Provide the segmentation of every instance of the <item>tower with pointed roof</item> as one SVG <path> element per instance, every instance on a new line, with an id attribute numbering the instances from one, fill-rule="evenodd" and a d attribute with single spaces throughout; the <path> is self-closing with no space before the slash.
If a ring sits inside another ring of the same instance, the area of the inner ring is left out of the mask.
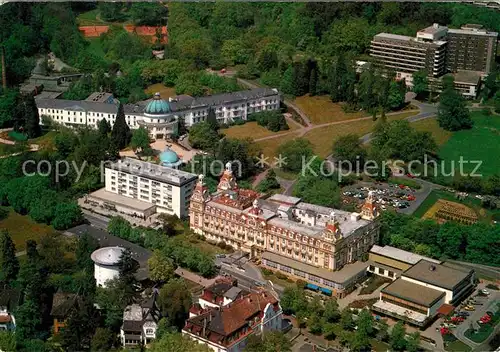
<path id="1" fill-rule="evenodd" d="M 329 219 L 327 220 L 325 229 L 324 234 L 325 239 L 328 240 L 336 241 L 338 239 L 342 237 L 342 235 L 339 222 L 335 215 L 336 214 L 333 210 L 330 214 Z"/>
<path id="2" fill-rule="evenodd" d="M 225 169 L 218 185 L 217 188 L 218 191 L 236 191 L 238 188 L 235 177 L 234 177 L 232 169 L 232 166 L 230 162 L 229 162 L 225 164 Z"/>
<path id="3" fill-rule="evenodd" d="M 198 181 L 194 189 L 190 202 L 190 224 L 192 229 L 200 228 L 202 227 L 204 208 L 205 210 L 205 203 L 210 200 L 210 194 L 209 190 L 204 181 L 204 175 L 201 173 L 198 177 Z"/>
<path id="4" fill-rule="evenodd" d="M 379 215 L 378 210 L 375 204 L 374 194 L 373 191 L 369 191 L 368 196 L 366 199 L 361 211 L 361 217 L 366 220 L 373 220 Z"/>

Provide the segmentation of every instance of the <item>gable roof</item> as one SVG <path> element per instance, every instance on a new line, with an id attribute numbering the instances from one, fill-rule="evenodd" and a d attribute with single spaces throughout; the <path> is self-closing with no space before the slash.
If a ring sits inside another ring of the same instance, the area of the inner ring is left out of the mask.
<path id="1" fill-rule="evenodd" d="M 73 293 L 58 292 L 54 294 L 51 312 L 51 316 L 62 318 L 67 318 L 72 308 L 78 304 L 79 299 L 77 295 Z"/>

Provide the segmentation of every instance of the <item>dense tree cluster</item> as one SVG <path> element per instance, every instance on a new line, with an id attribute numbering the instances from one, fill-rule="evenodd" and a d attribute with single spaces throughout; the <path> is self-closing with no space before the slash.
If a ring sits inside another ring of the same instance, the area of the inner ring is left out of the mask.
<path id="1" fill-rule="evenodd" d="M 451 221 L 441 225 L 429 220 L 423 220 L 409 216 L 392 212 L 383 212 L 380 219 L 382 243 L 423 255 L 441 259 L 450 259 L 461 260 L 490 265 L 500 266 L 498 246 L 494 245 L 500 241 L 500 228 L 481 223 L 465 226 Z"/>
<path id="2" fill-rule="evenodd" d="M 263 193 L 278 189 L 280 189 L 280 185 L 276 177 L 276 172 L 272 169 L 270 169 L 267 173 L 264 179 L 257 185 L 256 190 Z"/>
<path id="3" fill-rule="evenodd" d="M 437 119 L 440 126 L 444 129 L 450 131 L 455 131 L 463 129 L 469 129 L 473 127 L 473 122 L 470 116 L 470 113 L 467 107 L 465 99 L 461 93 L 455 90 L 453 77 L 445 77 L 443 80 L 443 89 L 440 95 Z"/>
<path id="4" fill-rule="evenodd" d="M 254 120 L 261 126 L 266 127 L 269 131 L 277 132 L 283 130 L 288 130 L 289 128 L 285 118 L 280 111 L 264 111 L 256 113 L 249 116 L 249 119 Z"/>

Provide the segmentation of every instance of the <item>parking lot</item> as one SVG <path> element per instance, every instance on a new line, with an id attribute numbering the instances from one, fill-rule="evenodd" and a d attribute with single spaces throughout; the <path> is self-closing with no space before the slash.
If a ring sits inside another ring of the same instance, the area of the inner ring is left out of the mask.
<path id="1" fill-rule="evenodd" d="M 369 186 L 353 186 L 344 188 L 342 194 L 344 203 L 353 203 L 357 206 L 361 205 L 368 195 L 368 191 L 373 191 L 376 203 L 382 211 L 390 209 L 402 210 L 410 207 L 413 202 L 418 198 L 418 191 L 407 186 L 392 184 L 374 184 Z"/>
<path id="2" fill-rule="evenodd" d="M 479 291 L 484 289 L 484 284 L 480 284 L 475 292 L 467 299 L 456 308 L 454 313 L 449 319 L 441 318 L 437 320 L 430 326 L 426 330 L 421 332 L 423 336 L 433 339 L 438 343 L 438 346 L 442 346 L 443 340 L 441 337 L 444 334 L 452 334 L 464 343 L 473 348 L 480 345 L 469 340 L 465 336 L 465 331 L 471 328 L 478 329 L 480 325 L 479 321 L 486 321 L 485 316 L 493 314 L 497 311 L 497 305 L 500 301 L 500 291 L 486 289 L 489 295 L 478 295 Z"/>

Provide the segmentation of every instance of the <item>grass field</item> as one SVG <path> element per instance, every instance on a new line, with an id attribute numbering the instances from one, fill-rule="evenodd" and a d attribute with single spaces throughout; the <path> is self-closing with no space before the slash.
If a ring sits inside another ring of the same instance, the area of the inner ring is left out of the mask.
<path id="1" fill-rule="evenodd" d="M 0 143 L 0 156 L 8 155 L 19 151 L 19 148 L 14 145 L 11 145 Z"/>
<path id="2" fill-rule="evenodd" d="M 307 96 L 297 97 L 294 102 L 309 118 L 313 124 L 320 124 L 339 121 L 349 120 L 367 116 L 366 112 L 346 113 L 342 110 L 341 104 L 332 102 L 329 96 Z"/>
<path id="3" fill-rule="evenodd" d="M 354 133 L 361 137 L 366 134 L 371 132 L 377 122 L 372 120 L 370 117 L 364 120 L 352 121 L 347 121 L 344 123 L 332 125 L 314 129 L 305 134 L 304 138 L 308 139 L 313 144 L 315 153 L 323 158 L 331 154 L 332 147 L 335 140 L 342 136 Z M 388 121 L 404 119 L 417 113 L 415 112 L 404 112 L 387 116 Z"/>
<path id="4" fill-rule="evenodd" d="M 293 131 L 298 129 L 297 125 L 293 123 L 288 124 L 290 130 L 286 130 L 277 132 L 273 132 L 269 130 L 264 127 L 258 125 L 256 121 L 252 121 L 246 123 L 242 125 L 238 125 L 232 126 L 226 129 L 222 129 L 221 132 L 225 134 L 228 138 L 243 139 L 248 138 L 257 139 L 269 136 L 282 134 Z"/>
<path id="5" fill-rule="evenodd" d="M 466 345 L 466 344 L 459 340 L 456 340 L 456 341 L 448 343 L 446 347 L 445 348 L 446 351 L 455 352 L 468 352 L 472 350 L 470 346 Z"/>
<path id="6" fill-rule="evenodd" d="M 444 145 L 451 137 L 454 134 L 439 127 L 437 120 L 434 118 L 430 118 L 422 120 L 412 123 L 412 127 L 419 131 L 426 131 L 430 132 L 436 141 L 439 146 Z"/>
<path id="7" fill-rule="evenodd" d="M 485 176 L 499 173 L 500 167 L 500 159 L 499 155 L 500 149 L 499 145 L 500 137 L 500 116 L 493 115 L 489 116 L 485 116 L 480 112 L 473 112 L 472 115 L 475 125 L 472 129 L 455 132 L 451 137 L 441 148 L 439 153 L 440 157 L 448 163 L 454 161 L 457 168 L 458 162 L 461 156 L 466 161 L 482 161 L 482 164 L 477 172 Z M 464 163 L 463 168 L 466 173 L 472 172 L 476 165 L 472 163 Z"/>
<path id="8" fill-rule="evenodd" d="M 292 133 L 276 138 L 257 142 L 257 144 L 261 149 L 264 156 L 272 158 L 273 156 L 277 156 L 277 148 L 282 144 L 293 139 L 298 137 L 299 133 Z"/>
<path id="9" fill-rule="evenodd" d="M 38 242 L 42 237 L 55 231 L 52 227 L 44 224 L 39 224 L 32 220 L 29 216 L 25 216 L 18 214 L 11 209 L 3 207 L 0 207 L 0 209 L 5 209 L 9 211 L 8 216 L 4 219 L 0 220 L 0 230 L 7 230 L 12 238 L 18 252 L 24 250 L 26 246 L 26 241 L 30 239 L 34 240 Z"/>
<path id="10" fill-rule="evenodd" d="M 41 136 L 33 139 L 30 139 L 29 142 L 31 144 L 37 144 L 39 145 L 41 149 L 51 149 L 55 148 L 55 138 L 58 133 L 57 131 L 48 131 Z"/>
<path id="11" fill-rule="evenodd" d="M 146 94 L 154 94 L 158 91 L 163 99 L 167 99 L 176 95 L 174 87 L 166 87 L 164 84 L 159 83 L 151 85 L 144 90 Z"/>

